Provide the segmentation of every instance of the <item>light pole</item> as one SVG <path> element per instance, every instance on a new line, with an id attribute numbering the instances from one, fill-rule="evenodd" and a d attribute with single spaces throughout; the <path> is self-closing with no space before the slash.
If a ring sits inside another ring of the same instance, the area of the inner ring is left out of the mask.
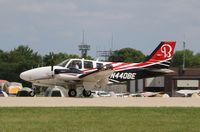
<path id="1" fill-rule="evenodd" d="M 185 69 L 185 59 L 186 57 L 185 52 L 185 48 L 186 44 L 184 40 L 183 43 L 183 63 L 182 67 L 184 71 Z"/>

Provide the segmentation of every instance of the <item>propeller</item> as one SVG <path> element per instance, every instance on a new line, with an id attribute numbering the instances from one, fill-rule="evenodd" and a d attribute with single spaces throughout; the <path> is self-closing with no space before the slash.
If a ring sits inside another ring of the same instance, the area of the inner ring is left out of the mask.
<path id="1" fill-rule="evenodd" d="M 51 60 L 50 62 L 51 66 L 52 76 L 53 78 L 54 72 L 53 74 L 54 64 L 54 56 L 53 52 L 50 52 Z"/>

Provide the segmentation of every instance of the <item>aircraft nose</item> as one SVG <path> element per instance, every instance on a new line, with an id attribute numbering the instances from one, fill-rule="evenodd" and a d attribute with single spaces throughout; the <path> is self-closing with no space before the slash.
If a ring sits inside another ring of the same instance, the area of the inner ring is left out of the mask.
<path id="1" fill-rule="evenodd" d="M 24 71 L 26 72 L 22 72 L 20 75 L 20 77 L 22 80 L 29 81 L 31 80 L 31 76 L 28 71 Z"/>

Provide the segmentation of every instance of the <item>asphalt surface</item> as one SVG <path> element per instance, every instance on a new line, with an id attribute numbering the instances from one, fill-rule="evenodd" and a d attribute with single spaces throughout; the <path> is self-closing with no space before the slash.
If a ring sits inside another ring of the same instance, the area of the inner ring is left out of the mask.
<path id="1" fill-rule="evenodd" d="M 55 97 L 7 97 L 5 97 L 0 98 L 0 107 L 200 107 L 200 98 L 177 98 L 179 97 L 173 98 L 169 98 L 149 97 L 139 97 L 119 98 L 109 98 L 111 97 L 103 98 L 83 98 Z"/>

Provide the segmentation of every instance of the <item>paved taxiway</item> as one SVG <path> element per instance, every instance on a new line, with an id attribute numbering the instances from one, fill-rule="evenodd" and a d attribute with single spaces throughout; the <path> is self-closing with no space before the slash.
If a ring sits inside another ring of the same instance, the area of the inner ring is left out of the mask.
<path id="1" fill-rule="evenodd" d="M 6 98 L 0 98 L 0 107 L 200 107 L 200 98 L 160 98 L 156 97 L 150 98 L 141 98 L 137 97 L 133 98 L 134 97 L 128 98 L 72 98 L 66 97 L 66 98 L 46 97 L 8 97 Z"/>

